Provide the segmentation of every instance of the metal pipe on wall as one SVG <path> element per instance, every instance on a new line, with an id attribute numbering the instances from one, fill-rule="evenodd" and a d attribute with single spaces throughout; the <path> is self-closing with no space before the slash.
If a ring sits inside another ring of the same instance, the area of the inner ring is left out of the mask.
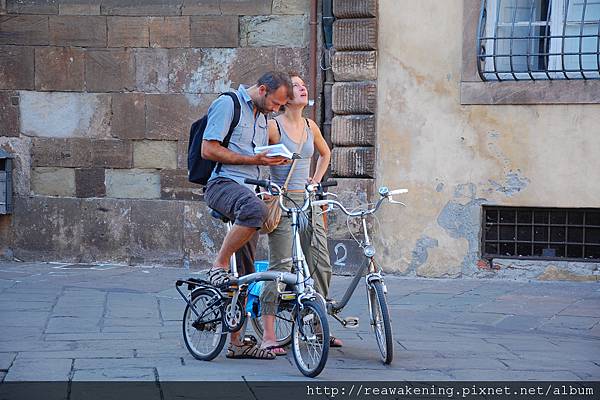
<path id="1" fill-rule="evenodd" d="M 318 7 L 318 0 L 310 0 L 310 20 L 309 25 L 310 31 L 309 54 L 309 59 L 310 93 L 315 101 L 310 110 L 310 118 L 315 121 L 317 121 L 316 114 L 316 105 L 317 83 L 317 29 L 318 23 L 317 19 Z"/>
<path id="2" fill-rule="evenodd" d="M 328 57 L 324 57 L 324 64 L 325 78 L 323 84 L 323 124 L 322 122 L 324 136 L 331 148 L 331 126 L 333 117 L 332 102 L 332 89 L 334 82 L 333 72 L 331 68 L 331 59 Z M 332 0 L 322 0 L 323 39 L 323 43 L 326 53 L 323 55 L 331 55 L 331 50 L 333 45 L 332 40 L 332 29 L 334 17 L 333 12 Z"/>

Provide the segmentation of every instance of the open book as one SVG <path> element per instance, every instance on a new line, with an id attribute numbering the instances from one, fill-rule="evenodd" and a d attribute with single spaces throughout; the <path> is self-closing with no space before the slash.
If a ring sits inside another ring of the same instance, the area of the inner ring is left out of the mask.
<path id="1" fill-rule="evenodd" d="M 298 154 L 292 153 L 284 144 L 281 143 L 273 145 L 256 147 L 254 150 L 255 154 L 263 153 L 263 152 L 267 151 L 267 156 L 271 157 L 280 156 L 284 157 L 289 159 L 300 158 Z"/>

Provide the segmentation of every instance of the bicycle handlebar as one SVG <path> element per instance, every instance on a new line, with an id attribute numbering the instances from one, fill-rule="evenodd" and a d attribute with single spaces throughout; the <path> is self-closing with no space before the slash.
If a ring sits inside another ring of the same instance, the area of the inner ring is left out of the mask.
<path id="1" fill-rule="evenodd" d="M 269 180 L 262 180 L 247 178 L 245 178 L 243 182 L 265 188 L 271 196 L 279 196 L 279 204 L 283 211 L 288 212 L 292 211 L 292 209 L 285 206 L 283 202 L 284 196 L 282 196 L 282 190 L 280 186 Z M 323 188 L 334 186 L 337 186 L 337 181 L 327 181 L 320 183 L 310 184 L 306 185 L 304 197 L 304 202 L 301 207 L 295 208 L 294 211 L 301 212 L 307 210 L 311 202 L 309 194 L 312 192 L 317 192 L 317 194 L 323 194 Z"/>
<path id="2" fill-rule="evenodd" d="M 261 180 L 248 178 L 244 178 L 244 183 L 251 184 L 258 186 L 260 186 L 268 189 L 270 182 L 266 180 Z"/>
<path id="3" fill-rule="evenodd" d="M 389 195 L 390 196 L 398 194 L 401 194 L 408 193 L 408 189 L 399 189 L 391 191 L 388 193 Z"/>
<path id="4" fill-rule="evenodd" d="M 359 217 L 375 213 L 378 210 L 385 199 L 388 199 L 390 202 L 399 203 L 394 201 L 391 197 L 395 194 L 407 193 L 409 189 L 399 189 L 391 191 L 387 190 L 387 188 L 381 188 L 380 191 L 381 197 L 376 204 L 374 208 L 370 209 L 353 212 L 348 211 L 341 203 L 335 200 L 321 200 L 313 201 L 312 204 L 316 206 L 329 205 L 331 204 L 337 206 L 341 209 L 343 213 L 351 217 Z"/>
<path id="5" fill-rule="evenodd" d="M 330 181 L 321 182 L 320 185 L 321 188 L 331 187 L 333 186 L 337 186 L 338 184 L 338 182 L 334 180 L 330 180 Z"/>

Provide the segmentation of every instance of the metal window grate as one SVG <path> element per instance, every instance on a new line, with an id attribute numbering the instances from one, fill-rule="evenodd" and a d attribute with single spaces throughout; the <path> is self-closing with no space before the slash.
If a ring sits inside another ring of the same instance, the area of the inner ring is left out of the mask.
<path id="1" fill-rule="evenodd" d="M 546 259 L 562 259 L 582 261 L 600 260 L 600 209 L 572 209 L 483 206 L 483 219 L 482 252 L 484 258 L 523 258 Z"/>
<path id="2" fill-rule="evenodd" d="M 478 72 L 483 81 L 527 80 L 582 79 L 600 79 L 600 0 L 482 0 L 477 41 L 478 51 Z"/>

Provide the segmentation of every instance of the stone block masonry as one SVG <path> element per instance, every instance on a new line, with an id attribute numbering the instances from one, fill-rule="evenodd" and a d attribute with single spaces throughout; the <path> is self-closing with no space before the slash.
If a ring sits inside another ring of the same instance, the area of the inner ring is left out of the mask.
<path id="1" fill-rule="evenodd" d="M 106 17 L 100 16 L 50 16 L 48 22 L 48 26 L 51 45 L 64 46 L 99 47 L 106 47 L 107 43 L 107 30 Z"/>
<path id="2" fill-rule="evenodd" d="M 83 91 L 85 88 L 85 80 L 84 76 L 85 66 L 85 53 L 82 48 L 66 47 L 35 48 L 35 58 L 37 65 L 35 76 L 35 89 L 39 91 Z"/>
<path id="3" fill-rule="evenodd" d="M 73 197 L 75 193 L 75 170 L 70 168 L 43 167 L 32 168 L 31 182 L 32 190 L 38 194 L 48 196 Z"/>
<path id="4" fill-rule="evenodd" d="M 175 169 L 177 165 L 177 144 L 173 141 L 137 141 L 134 143 L 133 156 L 133 164 L 135 168 Z"/>
<path id="5" fill-rule="evenodd" d="M 128 49 L 103 49 L 101 50 L 88 50 L 86 53 L 86 61 L 85 65 L 86 71 L 86 86 L 89 91 L 96 92 L 114 92 L 131 91 L 135 89 L 135 65 L 133 52 Z"/>
<path id="6" fill-rule="evenodd" d="M 35 16 L 25 15 L 21 16 L 11 15 L 0 16 L 0 44 L 21 45 L 49 45 L 49 25 L 47 16 Z"/>
<path id="7" fill-rule="evenodd" d="M 13 137 L 18 137 L 20 132 L 19 125 L 20 127 L 19 116 L 19 100 L 18 93 L 14 91 L 4 91 L 0 93 L 0 136 Z"/>
<path id="8" fill-rule="evenodd" d="M 66 138 L 73 137 L 93 137 L 100 138 L 109 136 L 111 111 L 110 104 L 111 98 L 110 94 L 21 91 L 19 95 L 20 129 L 22 134 L 29 136 Z"/>
<path id="9" fill-rule="evenodd" d="M 335 81 L 332 90 L 332 109 L 334 113 L 331 129 L 331 140 L 334 147 L 332 151 L 331 169 L 332 175 L 343 180 L 345 188 L 357 188 L 368 196 L 363 201 L 370 200 L 376 176 L 376 122 L 375 114 L 377 110 L 377 0 L 360 1 L 356 0 L 334 0 L 333 9 L 336 19 L 333 26 L 333 45 L 335 49 L 332 59 L 332 69 Z M 331 236 L 338 239 L 347 236 L 346 232 L 334 231 Z"/>
<path id="10" fill-rule="evenodd" d="M 210 263 L 222 239 L 223 225 L 210 222 L 203 201 L 202 188 L 187 181 L 187 150 L 190 125 L 204 114 L 218 94 L 242 84 L 253 84 L 265 70 L 297 70 L 307 77 L 309 1 L 303 0 L 69 0 L 0 0 L 0 146 L 16 155 L 14 182 L 17 212 L 0 220 L 0 226 L 15 230 L 8 244 L 1 246 L 0 254 L 13 254 L 23 260 L 38 259 L 57 261 L 116 261 L 136 264 L 154 262 L 171 265 Z"/>
<path id="11" fill-rule="evenodd" d="M 190 22 L 190 41 L 191 47 L 198 48 L 234 48 L 238 46 L 239 42 L 239 28 L 238 17 L 234 16 L 192 16 Z"/>
<path id="12" fill-rule="evenodd" d="M 150 42 L 149 25 L 149 18 L 141 17 L 133 17 L 111 16 L 107 18 L 108 47 L 148 47 Z"/>
<path id="13" fill-rule="evenodd" d="M 118 198 L 141 199 L 147 199 L 160 198 L 160 176 L 157 172 L 150 170 L 115 170 L 106 170 L 106 192 L 108 197 Z"/>
<path id="14" fill-rule="evenodd" d="M 34 88 L 34 47 L 0 46 L 0 89 L 20 89 L 29 90 Z M 0 34 L 2 29 L 0 24 Z"/>
<path id="15" fill-rule="evenodd" d="M 186 16 L 179 17 L 154 17 L 150 18 L 149 28 L 150 40 L 150 47 L 156 47 L 173 48 L 186 47 L 190 47 L 190 17 Z"/>

